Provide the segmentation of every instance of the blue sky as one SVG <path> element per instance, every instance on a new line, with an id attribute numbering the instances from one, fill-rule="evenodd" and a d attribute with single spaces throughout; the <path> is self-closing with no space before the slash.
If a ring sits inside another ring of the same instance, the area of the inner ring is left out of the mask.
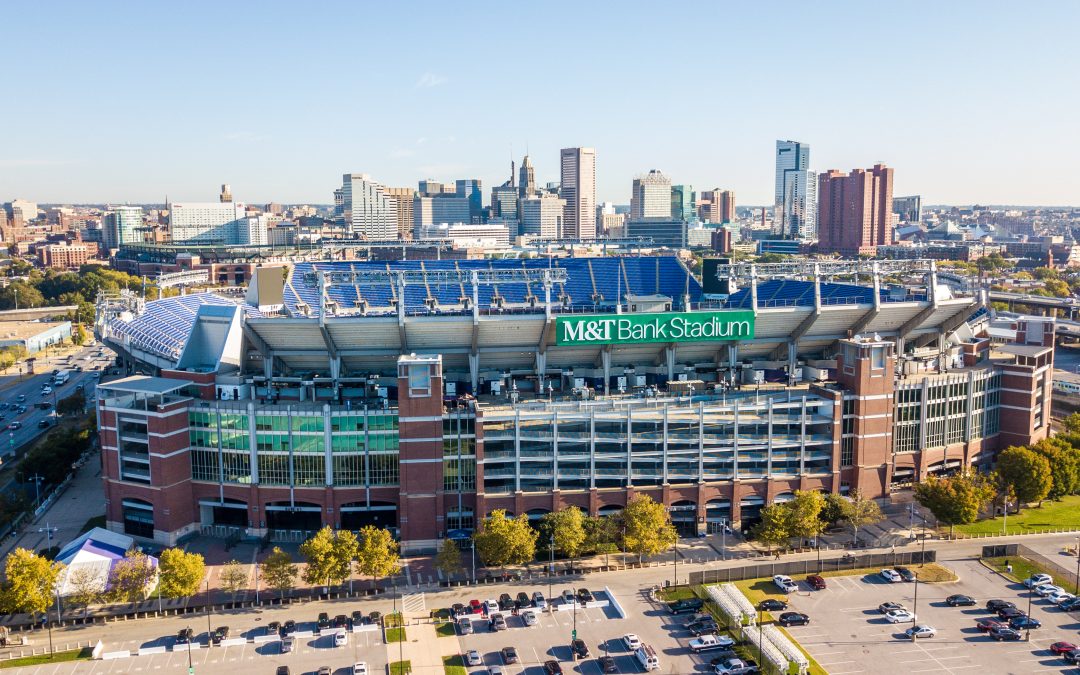
<path id="1" fill-rule="evenodd" d="M 367 172 L 386 184 L 414 186 L 420 178 L 480 177 L 487 192 L 529 148 L 540 182 L 558 180 L 558 148 L 586 144 L 598 150 L 598 199 L 627 203 L 633 176 L 658 167 L 679 183 L 736 190 L 740 205 L 771 202 L 774 140 L 787 137 L 810 143 L 812 169 L 847 169 L 883 161 L 896 168 L 896 194 L 920 193 L 931 203 L 1079 204 L 1080 41 L 1075 37 L 1080 2 L 729 3 L 449 2 L 11 2 L 4 5 L 0 65 L 6 100 L 0 109 L 0 201 L 20 197 L 44 202 L 213 200 L 222 181 L 243 201 L 329 202 L 344 172 Z"/>

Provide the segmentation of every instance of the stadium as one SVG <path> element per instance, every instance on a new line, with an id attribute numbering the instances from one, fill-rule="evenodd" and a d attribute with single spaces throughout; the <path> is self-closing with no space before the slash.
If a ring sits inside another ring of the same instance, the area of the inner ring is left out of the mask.
<path id="1" fill-rule="evenodd" d="M 572 504 L 599 516 L 617 513 L 632 495 L 645 492 L 666 505 L 683 536 L 753 525 L 763 505 L 792 498 L 794 490 L 820 490 L 882 498 L 927 476 L 992 465 L 996 449 L 1045 437 L 1049 419 L 1054 319 L 1021 317 L 1013 344 L 998 344 L 985 337 L 985 298 L 939 279 L 933 261 L 814 261 L 756 265 L 707 260 L 700 279 L 675 256 L 281 263 L 258 266 L 248 286 L 147 301 L 129 292 L 99 299 L 96 335 L 117 353 L 125 376 L 99 385 L 98 412 L 109 529 L 168 545 L 198 532 L 297 541 L 325 524 L 349 530 L 372 524 L 394 529 L 406 553 L 434 550 L 443 537 L 464 538 L 494 508 L 535 518 Z"/>

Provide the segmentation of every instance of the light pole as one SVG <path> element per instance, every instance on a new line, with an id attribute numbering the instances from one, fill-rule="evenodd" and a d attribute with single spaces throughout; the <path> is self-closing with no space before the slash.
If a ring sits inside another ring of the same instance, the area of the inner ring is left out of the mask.
<path id="1" fill-rule="evenodd" d="M 188 666 L 188 671 L 189 675 L 195 672 L 192 664 L 191 651 L 191 643 L 193 639 L 193 635 L 188 636 L 187 644 Z M 190 630 L 190 627 L 187 629 Z"/>
<path id="2" fill-rule="evenodd" d="M 45 479 L 41 476 L 36 474 L 35 475 L 28 477 L 28 479 L 35 482 L 36 489 L 35 506 L 36 510 L 40 505 L 40 488 L 41 482 Z M 13 444 L 13 431 L 10 435 L 12 444 Z"/>
<path id="3" fill-rule="evenodd" d="M 1077 539 L 1077 573 L 1075 579 L 1074 591 L 1074 595 L 1080 595 L 1080 536 Z"/>
<path id="4" fill-rule="evenodd" d="M 554 537 L 551 533 L 549 543 L 550 562 L 549 567 L 549 582 L 548 605 L 549 613 L 554 612 L 553 603 L 552 587 L 554 572 Z"/>
<path id="5" fill-rule="evenodd" d="M 1034 594 L 1034 590 L 1029 590 L 1028 597 L 1028 605 L 1026 613 L 1029 618 L 1031 614 L 1032 597 Z M 1030 641 L 1030 624 L 1027 624 L 1027 628 L 1025 632 L 1025 641 Z"/>
<path id="6" fill-rule="evenodd" d="M 919 581 L 917 573 L 915 573 L 915 585 L 913 605 L 912 616 L 912 632 L 911 639 L 913 642 L 917 640 L 916 633 L 917 609 L 918 587 Z"/>
<path id="7" fill-rule="evenodd" d="M 210 599 L 209 578 L 206 579 L 206 593 L 207 597 L 206 612 L 208 631 L 208 647 L 212 646 L 212 636 L 210 612 Z"/>
<path id="8" fill-rule="evenodd" d="M 674 546 L 674 561 L 673 584 L 673 588 L 677 588 L 677 575 L 678 553 L 678 534 L 676 530 Z"/>

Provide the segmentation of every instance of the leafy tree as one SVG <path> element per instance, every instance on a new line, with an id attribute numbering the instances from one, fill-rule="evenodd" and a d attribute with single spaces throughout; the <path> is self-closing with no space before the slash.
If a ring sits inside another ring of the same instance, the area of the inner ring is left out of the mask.
<path id="1" fill-rule="evenodd" d="M 844 519 L 848 502 L 841 494 L 831 492 L 824 495 L 824 503 L 818 518 L 824 523 L 829 526 L 834 525 Z"/>
<path id="2" fill-rule="evenodd" d="M 56 406 L 56 412 L 60 415 L 70 415 L 82 413 L 86 407 L 86 400 L 82 391 L 77 391 L 72 394 L 60 400 Z"/>
<path id="3" fill-rule="evenodd" d="M 1080 434 L 1080 411 L 1072 413 L 1062 420 L 1062 424 L 1064 431 L 1070 434 Z"/>
<path id="4" fill-rule="evenodd" d="M 357 555 L 358 545 L 356 537 L 349 531 L 334 531 L 329 526 L 325 526 L 300 545 L 299 551 L 306 559 L 307 565 L 302 575 L 303 580 L 310 584 L 329 584 L 344 581 L 352 572 L 352 564 Z"/>
<path id="5" fill-rule="evenodd" d="M 294 588 L 298 572 L 297 568 L 290 555 L 279 547 L 274 547 L 271 553 L 261 564 L 260 568 L 262 577 L 268 586 L 278 592 L 279 597 L 283 598 L 287 592 Z"/>
<path id="6" fill-rule="evenodd" d="M 854 535 L 853 540 L 857 541 L 857 535 L 860 528 L 879 522 L 884 519 L 884 515 L 876 501 L 864 497 L 860 490 L 855 489 L 850 492 L 850 500 L 844 500 L 843 520 L 853 528 Z"/>
<path id="7" fill-rule="evenodd" d="M 477 552 L 485 565 L 502 567 L 508 565 L 523 564 L 532 560 L 535 556 L 537 533 L 529 524 L 527 516 L 523 514 L 513 518 L 507 517 L 505 510 L 497 509 L 483 519 L 480 530 L 473 535 Z"/>
<path id="8" fill-rule="evenodd" d="M 790 510 L 789 521 L 789 527 L 791 535 L 803 539 L 816 539 L 824 528 L 824 523 L 820 520 L 820 515 L 825 503 L 825 497 L 821 492 L 796 490 L 794 499 L 783 505 Z"/>
<path id="9" fill-rule="evenodd" d="M 178 548 L 170 548 L 163 551 L 159 559 L 160 580 L 158 590 L 163 597 L 173 598 L 190 597 L 197 593 L 205 575 L 205 562 L 202 555 L 194 552 L 188 552 Z"/>
<path id="10" fill-rule="evenodd" d="M 1047 459 L 1051 471 L 1052 485 L 1047 496 L 1052 499 L 1057 499 L 1080 491 L 1080 452 L 1067 441 L 1058 436 L 1041 440 L 1030 448 Z"/>
<path id="11" fill-rule="evenodd" d="M 47 611 L 54 601 L 55 592 L 65 566 L 61 563 L 50 561 L 30 550 L 17 548 L 7 556 L 5 567 L 5 580 L 2 590 L 2 603 L 5 613 L 13 614 L 18 613 L 38 614 Z"/>
<path id="12" fill-rule="evenodd" d="M 435 566 L 439 570 L 449 579 L 455 574 L 460 571 L 461 563 L 461 552 L 459 546 L 453 539 L 444 538 L 435 559 Z"/>
<path id="13" fill-rule="evenodd" d="M 81 324 L 76 324 L 72 332 L 72 336 L 71 338 L 73 345 L 82 346 L 85 342 L 87 337 L 86 333 Z"/>
<path id="14" fill-rule="evenodd" d="M 570 558 L 577 558 L 582 552 L 586 539 L 586 534 L 584 528 L 584 516 L 581 510 L 575 506 L 569 506 L 559 511 L 546 514 L 543 519 L 549 526 L 557 551 Z"/>
<path id="15" fill-rule="evenodd" d="M 1001 485 L 1011 487 L 1017 498 L 1017 511 L 1022 503 L 1040 502 L 1048 496 L 1053 484 L 1050 464 L 1046 457 L 1026 447 L 1012 446 L 999 453 L 997 460 L 997 475 Z"/>
<path id="16" fill-rule="evenodd" d="M 109 599 L 116 602 L 131 602 L 144 600 L 157 572 L 154 566 L 145 554 L 134 549 L 127 552 L 124 558 L 115 563 L 109 575 L 108 592 Z"/>
<path id="17" fill-rule="evenodd" d="M 18 308 L 25 309 L 39 307 L 46 305 L 45 298 L 36 287 L 25 281 L 16 281 L 0 290 L 0 308 L 5 310 Z"/>
<path id="18" fill-rule="evenodd" d="M 400 568 L 399 547 L 389 530 L 368 525 L 360 530 L 360 537 L 356 554 L 358 571 L 364 575 L 370 576 L 374 579 L 388 577 L 396 573 Z"/>
<path id="19" fill-rule="evenodd" d="M 671 522 L 670 514 L 663 504 L 659 504 L 647 495 L 639 494 L 630 499 L 622 513 L 622 520 L 625 528 L 624 543 L 626 550 L 637 555 L 640 563 L 642 556 L 661 553 L 676 543 L 677 532 Z"/>
<path id="20" fill-rule="evenodd" d="M 249 575 L 248 572 L 240 562 L 234 559 L 229 561 L 224 565 L 219 577 L 222 590 L 230 594 L 234 602 L 237 593 L 247 585 Z"/>
<path id="21" fill-rule="evenodd" d="M 71 571 L 67 581 L 70 592 L 67 596 L 68 603 L 77 606 L 82 606 L 85 618 L 89 605 L 99 603 L 105 594 L 104 580 L 97 570 L 84 566 Z"/>
<path id="22" fill-rule="evenodd" d="M 792 535 L 791 526 L 791 510 L 784 504 L 774 504 L 761 508 L 761 522 L 751 531 L 752 538 L 766 545 L 768 550 L 787 544 Z"/>
<path id="23" fill-rule="evenodd" d="M 983 476 L 970 472 L 966 472 L 951 477 L 939 478 L 931 475 L 924 481 L 915 485 L 914 496 L 917 502 L 931 511 L 939 522 L 950 526 L 950 535 L 954 525 L 975 522 L 980 513 L 995 496 L 994 486 Z"/>
<path id="24" fill-rule="evenodd" d="M 605 565 L 607 565 L 609 554 L 617 552 L 620 533 L 620 516 L 586 516 L 583 525 L 586 537 L 584 546 L 587 551 L 605 555 Z"/>

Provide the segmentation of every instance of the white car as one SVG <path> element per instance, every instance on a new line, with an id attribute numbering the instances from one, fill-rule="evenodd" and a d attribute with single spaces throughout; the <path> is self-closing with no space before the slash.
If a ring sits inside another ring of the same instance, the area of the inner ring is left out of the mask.
<path id="1" fill-rule="evenodd" d="M 52 393 L 52 388 L 48 386 L 46 386 L 42 388 L 41 393 L 44 395 L 48 395 Z"/>
<path id="2" fill-rule="evenodd" d="M 352 675 L 367 675 L 368 671 L 366 662 L 357 662 L 353 664 Z"/>
<path id="3" fill-rule="evenodd" d="M 640 640 L 636 634 L 629 633 L 622 636 L 622 641 L 626 648 L 632 651 L 637 650 L 642 644 Z"/>
<path id="4" fill-rule="evenodd" d="M 494 600 L 486 600 L 484 603 L 484 613 L 488 615 L 499 612 L 499 608 L 498 603 Z"/>
<path id="5" fill-rule="evenodd" d="M 777 574 L 773 577 L 773 581 L 776 586 L 780 588 L 783 592 L 788 593 L 798 590 L 798 585 L 789 576 Z"/>
<path id="6" fill-rule="evenodd" d="M 918 625 L 911 628 L 909 628 L 905 631 L 905 635 L 909 638 L 913 637 L 917 638 L 928 638 L 936 636 L 936 629 L 928 625 Z"/>
<path id="7" fill-rule="evenodd" d="M 524 611 L 521 615 L 525 626 L 533 626 L 538 625 L 538 620 L 536 614 L 532 611 Z"/>
<path id="8" fill-rule="evenodd" d="M 1026 587 L 1033 588 L 1046 584 L 1050 584 L 1053 580 L 1051 576 L 1047 574 L 1034 574 L 1023 582 Z"/>
<path id="9" fill-rule="evenodd" d="M 1051 584 L 1044 584 L 1034 588 L 1034 591 L 1044 598 L 1056 593 L 1064 593 L 1065 591 L 1061 587 Z"/>
<path id="10" fill-rule="evenodd" d="M 348 645 L 348 634 L 345 630 L 340 630 L 334 634 L 334 647 L 340 647 Z"/>
<path id="11" fill-rule="evenodd" d="M 917 619 L 916 615 L 906 610 L 894 610 L 886 613 L 885 618 L 891 623 L 896 623 L 913 622 Z"/>
<path id="12" fill-rule="evenodd" d="M 477 650 L 471 650 L 466 653 L 465 658 L 466 664 L 469 666 L 477 666 L 482 665 L 482 660 L 481 656 Z"/>
<path id="13" fill-rule="evenodd" d="M 1059 605 L 1076 597 L 1076 596 L 1071 593 L 1065 592 L 1064 591 L 1059 593 L 1054 593 L 1046 597 L 1055 604 L 1059 604 Z"/>
<path id="14" fill-rule="evenodd" d="M 880 575 L 884 580 L 890 583 L 897 583 L 902 582 L 902 578 L 900 574 L 896 571 L 892 569 L 881 569 Z"/>

